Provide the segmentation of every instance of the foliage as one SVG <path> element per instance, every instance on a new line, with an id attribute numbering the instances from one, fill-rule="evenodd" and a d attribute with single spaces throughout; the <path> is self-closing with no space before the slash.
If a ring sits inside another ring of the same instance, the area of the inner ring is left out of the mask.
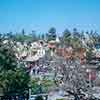
<path id="1" fill-rule="evenodd" d="M 33 85 L 31 85 L 32 89 L 32 94 L 37 94 L 38 90 L 38 85 L 39 87 L 38 82 L 38 80 L 40 79 L 36 78 L 34 80 L 33 79 L 31 84 Z"/>
<path id="2" fill-rule="evenodd" d="M 67 29 L 65 29 L 63 33 L 63 40 L 64 44 L 69 45 L 70 45 L 71 39 L 71 32 Z"/>
<path id="3" fill-rule="evenodd" d="M 80 40 L 76 38 L 72 38 L 71 41 L 71 45 L 74 49 L 78 49 L 82 47 L 81 41 Z"/>
<path id="4" fill-rule="evenodd" d="M 51 27 L 48 32 L 49 33 L 55 34 L 56 33 L 56 29 L 53 27 Z"/>
<path id="5" fill-rule="evenodd" d="M 8 43 L 3 43 L 3 39 L 1 39 L 2 41 L 0 43 L 0 88 L 2 88 L 4 93 L 4 95 L 16 94 L 17 92 L 17 94 L 26 93 L 26 89 L 28 89 L 28 85 L 30 78 L 28 74 L 27 72 L 26 74 L 26 69 L 21 68 L 21 65 L 20 68 L 17 68 L 17 59 L 15 55 L 15 50 L 14 52 L 13 46 L 14 46 L 11 41 L 6 42 Z"/>
<path id="6" fill-rule="evenodd" d="M 28 75 L 25 71 L 25 70 L 21 68 L 17 68 L 16 71 L 9 70 L 6 72 L 2 72 L 0 75 L 1 76 L 0 81 L 2 81 L 1 85 L 4 91 L 3 91 L 5 95 L 9 95 L 22 94 L 26 94 L 28 91 L 27 92 L 28 88 L 28 84 L 30 79 Z"/>
<path id="7" fill-rule="evenodd" d="M 50 88 L 55 86 L 54 82 L 51 80 L 45 79 L 41 80 L 41 82 L 40 86 L 38 83 L 40 80 L 41 79 L 35 78 L 36 79 L 32 80 L 32 93 L 35 94 L 39 93 L 40 91 L 39 89 L 41 88 L 41 92 L 45 93 L 49 91 Z"/>
<path id="8" fill-rule="evenodd" d="M 25 35 L 25 31 L 26 30 L 22 29 L 22 35 Z"/>
<path id="9" fill-rule="evenodd" d="M 75 27 L 73 30 L 73 32 L 72 32 L 67 29 L 64 30 L 62 38 L 63 38 L 62 44 L 66 45 L 65 46 L 65 47 L 70 46 L 71 46 L 75 49 L 78 49 L 82 47 L 82 39 L 84 38 L 84 34 L 83 33 L 79 33 Z"/>
<path id="10" fill-rule="evenodd" d="M 14 70 L 16 67 L 16 60 L 17 60 L 13 50 L 13 46 L 12 48 L 11 43 L 7 43 L 5 44 L 1 43 L 0 50 L 0 71 L 5 70 L 9 70 L 10 69 Z"/>
<path id="11" fill-rule="evenodd" d="M 43 90 L 44 92 L 48 92 L 51 88 L 55 87 L 55 85 L 54 80 L 48 80 L 44 79 L 42 82 L 43 86 L 42 84 L 43 88 Z"/>
<path id="12" fill-rule="evenodd" d="M 74 28 L 73 31 L 73 37 L 79 39 L 80 38 L 80 34 L 77 29 L 78 28 Z"/>
<path id="13" fill-rule="evenodd" d="M 37 100 L 44 100 L 42 96 L 38 96 L 34 99 Z"/>
<path id="14" fill-rule="evenodd" d="M 94 50 L 91 48 L 89 48 L 86 53 L 86 55 L 87 61 L 88 61 L 92 60 L 93 56 L 94 56 L 92 51 Z"/>
<path id="15" fill-rule="evenodd" d="M 26 42 L 31 42 L 33 39 L 31 35 L 26 35 L 20 34 L 16 34 L 15 36 L 15 40 L 19 42 L 23 42 L 21 43 Z"/>
<path id="16" fill-rule="evenodd" d="M 51 27 L 48 32 L 47 35 L 47 41 L 56 40 L 56 29 L 53 27 Z"/>
<path id="17" fill-rule="evenodd" d="M 71 36 L 71 32 L 67 29 L 65 29 L 63 33 L 65 38 L 70 37 Z"/>

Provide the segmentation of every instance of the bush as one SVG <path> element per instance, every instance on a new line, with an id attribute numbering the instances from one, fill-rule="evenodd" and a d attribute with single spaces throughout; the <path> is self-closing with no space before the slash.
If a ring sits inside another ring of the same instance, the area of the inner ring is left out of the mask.
<path id="1" fill-rule="evenodd" d="M 37 100 L 44 100 L 42 96 L 38 96 L 34 99 Z"/>

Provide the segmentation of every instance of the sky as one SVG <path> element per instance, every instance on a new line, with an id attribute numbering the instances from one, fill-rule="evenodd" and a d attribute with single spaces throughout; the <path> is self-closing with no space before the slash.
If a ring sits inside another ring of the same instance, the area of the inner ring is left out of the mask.
<path id="1" fill-rule="evenodd" d="M 13 32 L 22 32 L 20 31 L 24 28 L 27 33 L 31 32 L 32 30 L 36 30 L 39 34 L 39 32 L 46 33 L 51 27 L 55 27 L 57 31 L 58 35 L 59 34 L 64 31 L 64 29 L 68 28 L 70 30 L 74 29 L 72 28 L 76 28 L 80 31 L 83 30 L 87 31 L 92 29 L 98 31 L 96 32 L 100 32 L 100 0 L 0 0 L 0 32 L 2 32 L 3 33 L 12 31 Z"/>

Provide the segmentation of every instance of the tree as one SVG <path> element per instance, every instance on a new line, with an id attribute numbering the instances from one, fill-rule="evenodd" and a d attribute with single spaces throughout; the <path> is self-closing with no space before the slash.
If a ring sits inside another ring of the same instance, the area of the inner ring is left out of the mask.
<path id="1" fill-rule="evenodd" d="M 25 35 L 25 31 L 26 30 L 22 29 L 22 35 Z"/>
<path id="2" fill-rule="evenodd" d="M 80 35 L 77 29 L 75 27 L 73 30 L 73 37 L 76 38 L 80 38 Z"/>
<path id="3" fill-rule="evenodd" d="M 4 94 L 7 95 L 14 95 L 18 94 L 16 95 L 20 94 L 19 95 L 23 94 L 27 94 L 28 92 L 28 88 L 29 78 L 30 80 L 28 73 L 27 74 L 23 68 L 17 68 L 16 71 L 10 70 L 7 71 L 9 72 L 2 72 L 2 74 L 0 74 L 1 78 L 0 77 L 0 81 L 2 77 L 2 83 L 1 84 L 3 85 L 1 85 L 3 89 Z"/>
<path id="4" fill-rule="evenodd" d="M 93 46 L 95 46 L 96 43 L 100 43 L 99 42 L 100 35 L 95 31 L 91 30 L 90 35 L 89 36 L 92 41 Z"/>
<path id="5" fill-rule="evenodd" d="M 44 100 L 42 96 L 38 96 L 34 99 L 37 100 Z"/>
<path id="6" fill-rule="evenodd" d="M 71 32 L 67 29 L 65 29 L 63 33 L 63 40 L 64 44 L 70 45 L 71 40 L 72 36 L 71 38 Z"/>
<path id="7" fill-rule="evenodd" d="M 85 40 L 85 38 L 84 31 L 81 31 L 80 34 L 80 38 L 81 40 Z"/>
<path id="8" fill-rule="evenodd" d="M 71 44 L 72 46 L 75 50 L 79 50 L 82 46 L 82 44 L 81 40 L 76 38 L 72 38 L 71 40 Z"/>
<path id="9" fill-rule="evenodd" d="M 47 39 L 48 41 L 52 40 L 56 40 L 56 29 L 53 27 L 51 27 L 48 32 L 47 35 Z"/>
<path id="10" fill-rule="evenodd" d="M 64 32 L 63 33 L 63 42 L 62 43 L 66 46 L 71 46 L 75 49 L 77 50 L 81 48 L 82 46 L 82 39 L 80 38 L 83 38 L 83 34 L 80 34 L 75 27 L 73 30 L 73 33 L 72 33 L 67 29 L 66 28 Z"/>
<path id="11" fill-rule="evenodd" d="M 15 39 L 14 38 L 14 36 L 12 32 L 9 32 L 5 34 L 6 38 L 10 39 L 11 40 Z"/>
<path id="12" fill-rule="evenodd" d="M 28 42 L 26 43 L 31 42 L 33 41 L 33 39 L 32 34 L 26 34 L 28 35 L 23 34 L 19 34 L 17 32 L 14 36 L 16 42 L 22 42 L 20 43 Z"/>
<path id="13" fill-rule="evenodd" d="M 9 70 L 10 69 L 14 70 L 16 67 L 16 59 L 17 61 L 15 54 L 14 53 L 16 52 L 13 51 L 13 47 L 11 43 L 10 44 L 10 40 L 8 43 L 4 44 L 2 40 L 1 42 L 0 49 L 0 71 L 5 70 Z"/>
<path id="14" fill-rule="evenodd" d="M 51 27 L 48 32 L 48 33 L 55 34 L 56 33 L 56 29 L 53 27 Z"/>
<path id="15" fill-rule="evenodd" d="M 82 39 L 83 34 L 80 34 L 75 27 L 73 30 L 72 37 L 68 40 L 70 40 L 70 44 L 73 48 L 77 50 L 81 48 L 82 46 L 82 42 L 81 37 Z"/>
<path id="16" fill-rule="evenodd" d="M 86 31 L 88 32 L 86 32 L 88 38 L 86 43 L 88 48 L 94 48 L 94 47 L 97 42 L 96 38 L 97 39 L 96 33 L 95 35 L 92 29 L 91 32 Z"/>
<path id="17" fill-rule="evenodd" d="M 28 88 L 28 85 L 30 78 L 27 72 L 25 71 L 27 70 L 20 67 L 19 69 L 17 66 L 17 59 L 15 55 L 15 53 L 13 47 L 14 45 L 9 42 L 11 41 L 9 41 L 6 43 L 2 42 L 5 40 L 1 39 L 0 40 L 1 40 L 0 43 L 0 88 L 4 89 L 3 90 L 4 95 L 19 94 L 23 93 L 22 94 L 26 93 L 26 89 Z"/>
<path id="18" fill-rule="evenodd" d="M 87 52 L 86 53 L 86 57 L 88 64 L 93 58 L 94 57 L 95 57 L 93 53 L 93 48 L 88 48 Z"/>

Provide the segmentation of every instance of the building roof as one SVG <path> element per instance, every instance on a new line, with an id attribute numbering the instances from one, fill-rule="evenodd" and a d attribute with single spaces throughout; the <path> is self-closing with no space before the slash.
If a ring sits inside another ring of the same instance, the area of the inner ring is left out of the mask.
<path id="1" fill-rule="evenodd" d="M 33 62 L 39 60 L 39 57 L 37 56 L 32 56 L 30 55 L 26 57 L 23 61 L 28 62 Z"/>

